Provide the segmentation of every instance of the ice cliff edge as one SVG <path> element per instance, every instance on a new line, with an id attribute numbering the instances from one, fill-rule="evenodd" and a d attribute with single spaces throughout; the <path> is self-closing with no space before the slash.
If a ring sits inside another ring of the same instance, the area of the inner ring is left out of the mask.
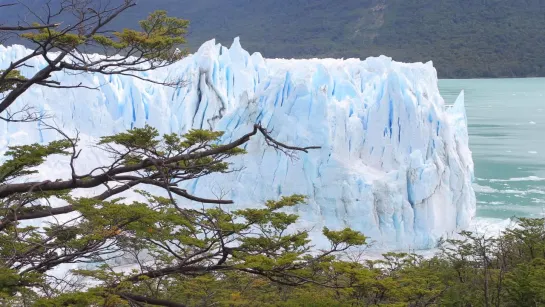
<path id="1" fill-rule="evenodd" d="M 82 134 L 95 137 L 149 124 L 164 132 L 184 132 L 191 128 L 225 130 L 225 141 L 236 138 L 250 131 L 254 123 L 259 122 L 272 131 L 271 135 L 280 141 L 301 146 L 321 146 L 322 149 L 299 155 L 295 160 L 266 146 L 263 139 L 254 140 L 246 146 L 249 154 L 233 162 L 235 168 L 243 166 L 241 171 L 198 180 L 188 183 L 187 188 L 196 195 L 214 197 L 220 189 L 240 207 L 252 206 L 265 200 L 295 193 L 309 195 L 308 204 L 295 209 L 301 216 L 301 227 L 329 227 L 333 229 L 347 226 L 363 232 L 381 245 L 399 248 L 431 248 L 442 234 L 455 232 L 467 226 L 475 212 L 475 195 L 472 188 L 473 164 L 469 149 L 463 92 L 452 107 L 446 106 L 438 90 L 436 72 L 431 63 L 398 63 L 387 57 L 342 60 L 328 59 L 299 60 L 265 59 L 258 53 L 249 55 L 236 39 L 230 48 L 217 45 L 213 40 L 206 43 L 194 54 L 168 68 L 146 73 L 149 78 L 178 78 L 184 81 L 184 87 L 170 88 L 123 76 L 79 75 L 55 74 L 54 79 L 70 84 L 79 83 L 100 87 L 100 91 L 83 89 L 57 89 L 32 87 L 17 103 L 37 106 L 56 117 L 56 121 L 68 129 L 77 128 Z M 49 141 L 55 136 L 37 130 L 37 124 L 17 124 L 0 122 L 0 152 L 10 144 Z M 0 69 L 30 51 L 20 46 L 0 47 Z M 37 59 L 32 66 L 23 68 L 23 74 L 28 75 L 46 64 Z"/>

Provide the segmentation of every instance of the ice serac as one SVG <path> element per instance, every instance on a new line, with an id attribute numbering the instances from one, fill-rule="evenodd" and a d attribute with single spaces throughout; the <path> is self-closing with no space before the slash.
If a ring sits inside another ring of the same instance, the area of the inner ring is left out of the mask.
<path id="1" fill-rule="evenodd" d="M 265 200 L 295 193 L 308 195 L 308 204 L 295 208 L 302 218 L 298 226 L 317 229 L 349 227 L 362 231 L 380 246 L 403 248 L 430 248 L 441 235 L 463 229 L 475 214 L 475 199 L 472 187 L 473 163 L 469 149 L 463 92 L 453 106 L 446 106 L 438 90 L 436 71 L 431 63 L 400 64 L 385 56 L 360 60 L 315 59 L 302 60 L 265 59 L 258 53 L 249 55 L 236 38 L 230 49 L 219 45 L 212 40 L 206 43 L 194 54 L 169 68 L 146 73 L 149 78 L 172 78 L 184 80 L 184 87 L 167 88 L 132 78 L 117 76 L 55 74 L 54 78 L 64 83 L 82 83 L 92 86 L 100 86 L 100 91 L 80 89 L 62 90 L 34 87 L 18 103 L 35 104 L 37 100 L 41 109 L 55 114 L 58 123 L 92 137 L 120 131 L 149 123 L 164 132 L 184 132 L 191 128 L 225 130 L 224 141 L 232 140 L 251 130 L 254 123 L 260 123 L 271 131 L 271 135 L 281 142 L 303 146 L 322 146 L 318 149 L 293 159 L 266 146 L 263 138 L 257 138 L 246 145 L 248 155 L 234 161 L 234 168 L 243 167 L 241 171 L 188 182 L 187 188 L 199 196 L 216 197 L 219 193 L 236 201 L 236 207 L 255 206 Z M 0 123 L 0 147 L 20 141 L 47 141 L 55 136 L 42 133 L 33 127 Z M 27 51 L 19 46 L 0 48 L 0 68 Z M 23 68 L 27 75 L 46 63 L 36 60 L 34 68 Z"/>

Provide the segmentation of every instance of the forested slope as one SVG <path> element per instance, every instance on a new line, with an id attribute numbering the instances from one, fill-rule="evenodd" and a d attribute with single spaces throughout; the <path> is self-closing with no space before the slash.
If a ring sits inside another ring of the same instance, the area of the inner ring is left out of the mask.
<path id="1" fill-rule="evenodd" d="M 545 0 L 345 0 L 341 1 L 327 0 L 228 0 L 141 0 L 138 6 L 117 19 L 114 27 L 133 26 L 150 11 L 163 8 L 171 14 L 191 20 L 190 46 L 193 51 L 205 41 L 215 37 L 223 44 L 229 44 L 235 36 L 240 36 L 244 47 L 251 51 L 259 51 L 267 57 L 301 58 L 306 57 L 364 57 L 383 54 L 390 56 L 399 61 L 433 61 L 441 77 L 502 77 L 545 76 Z M 4 10 L 0 14 L 2 20 L 13 20 L 17 15 Z M 43 5 L 43 1 L 30 1 L 33 8 Z"/>

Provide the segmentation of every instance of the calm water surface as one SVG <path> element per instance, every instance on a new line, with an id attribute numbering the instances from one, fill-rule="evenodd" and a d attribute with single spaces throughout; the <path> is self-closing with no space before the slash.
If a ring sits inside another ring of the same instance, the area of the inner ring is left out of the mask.
<path id="1" fill-rule="evenodd" d="M 484 218 L 535 217 L 545 216 L 545 78 L 536 78 L 532 79 L 495 79 L 473 80 L 440 80 L 439 86 L 446 103 L 453 103 L 461 90 L 465 90 L 465 102 L 469 124 L 470 146 L 475 164 L 475 188 L 477 195 L 477 216 Z"/>

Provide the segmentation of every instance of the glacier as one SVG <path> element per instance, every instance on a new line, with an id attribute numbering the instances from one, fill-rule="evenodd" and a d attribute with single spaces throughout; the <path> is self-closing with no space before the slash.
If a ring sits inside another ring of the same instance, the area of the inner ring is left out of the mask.
<path id="1" fill-rule="evenodd" d="M 180 80 L 184 85 L 175 88 L 162 86 L 127 76 L 55 73 L 52 78 L 64 84 L 82 84 L 100 89 L 56 89 L 34 86 L 17 101 L 18 105 L 32 105 L 53 116 L 56 123 L 68 132 L 78 130 L 83 139 L 92 140 L 101 136 L 148 124 L 165 133 L 183 133 L 193 128 L 210 129 L 226 131 L 222 141 L 228 142 L 250 131 L 255 123 L 262 123 L 278 141 L 299 146 L 321 146 L 321 149 L 299 154 L 293 159 L 266 146 L 264 138 L 256 138 L 246 145 L 247 155 L 233 160 L 233 168 L 242 168 L 236 172 L 201 178 L 184 186 L 195 195 L 214 198 L 219 194 L 234 200 L 236 208 L 256 206 L 265 200 L 296 193 L 308 195 L 308 203 L 292 209 L 301 216 L 297 226 L 315 230 L 313 237 L 319 247 L 318 231 L 324 226 L 334 229 L 349 227 L 363 232 L 379 247 L 402 249 L 424 249 L 434 247 L 440 237 L 468 227 L 477 210 L 473 187 L 473 162 L 469 146 L 463 91 L 453 105 L 447 105 L 439 93 L 437 75 L 432 63 L 400 63 L 384 56 L 360 59 L 311 59 L 305 60 L 265 59 L 258 53 L 250 54 L 242 48 L 238 37 L 229 49 L 209 40 L 195 53 L 168 67 L 142 73 L 145 77 L 158 80 Z M 6 123 L 0 120 L 0 157 L 9 145 L 50 141 L 60 136 L 40 129 L 39 123 Z M 0 46 L 0 69 L 31 51 L 15 44 L 9 47 Z M 82 167 L 95 166 L 104 158 L 92 148 L 87 148 Z M 28 77 L 46 64 L 44 60 L 37 58 L 20 70 Z M 40 176 L 54 176 L 61 163 L 48 161 L 40 171 Z"/>

